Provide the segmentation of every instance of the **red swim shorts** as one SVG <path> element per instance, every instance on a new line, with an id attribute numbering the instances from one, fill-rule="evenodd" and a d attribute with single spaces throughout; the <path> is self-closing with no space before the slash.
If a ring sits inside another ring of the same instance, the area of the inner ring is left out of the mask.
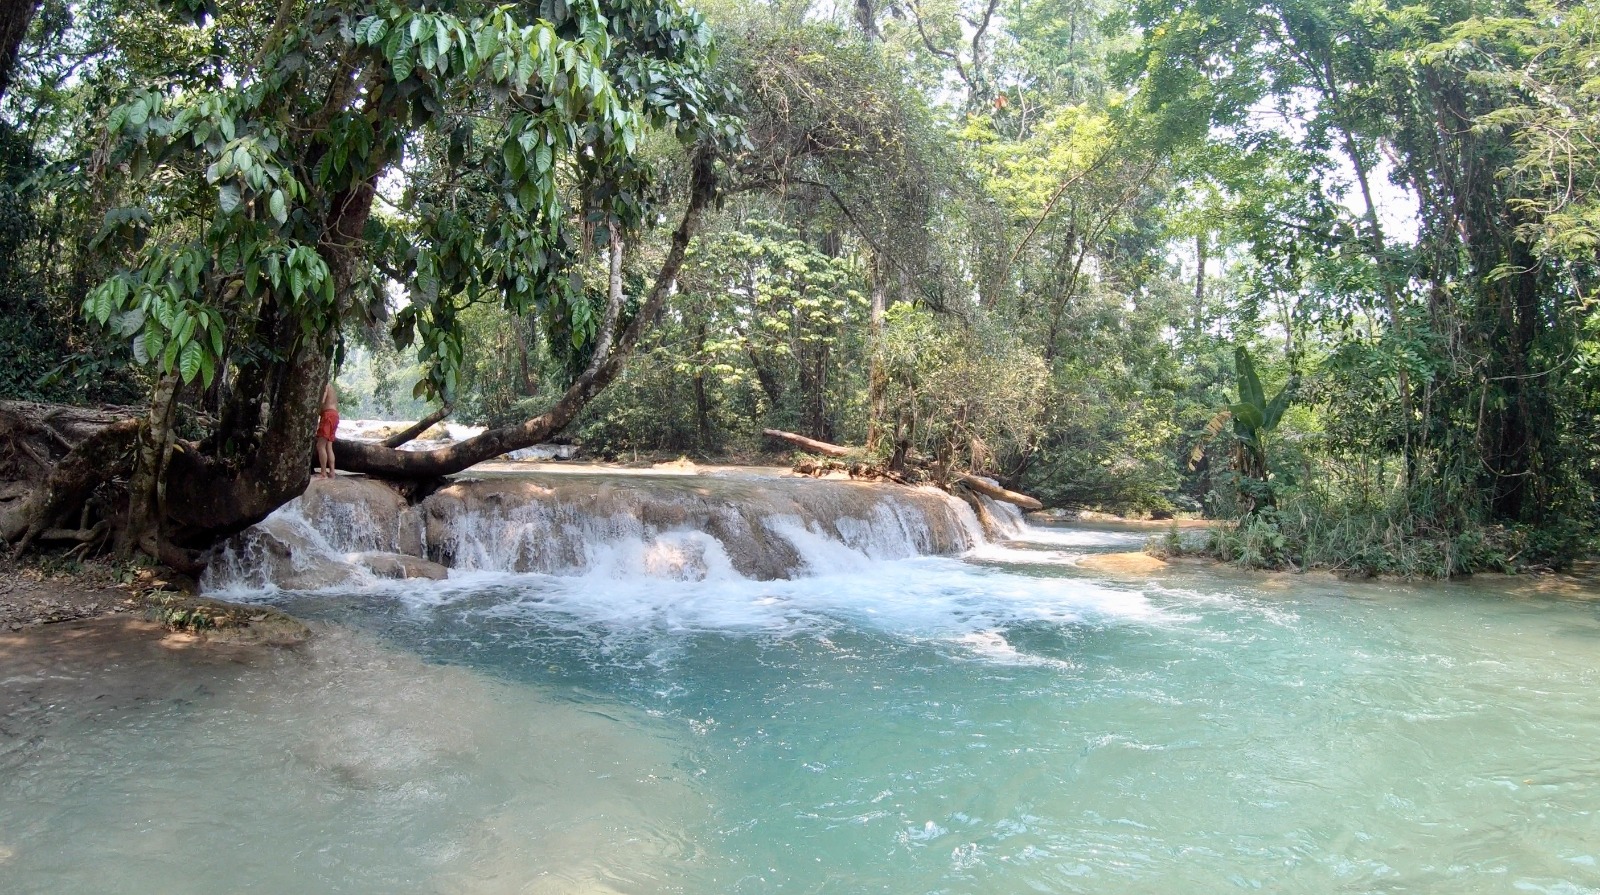
<path id="1" fill-rule="evenodd" d="M 321 414 L 319 425 L 315 437 L 331 442 L 335 440 L 339 421 L 339 416 L 337 410 L 331 409 L 323 409 Z"/>

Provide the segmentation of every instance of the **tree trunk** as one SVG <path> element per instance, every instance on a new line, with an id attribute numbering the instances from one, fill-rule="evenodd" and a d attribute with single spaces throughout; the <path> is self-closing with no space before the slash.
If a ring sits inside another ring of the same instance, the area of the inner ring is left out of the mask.
<path id="1" fill-rule="evenodd" d="M 1014 504 L 1024 509 L 1035 510 L 1044 508 L 1042 502 L 1030 496 L 1008 490 L 976 476 L 962 473 L 955 476 L 962 484 L 976 492 L 997 500 Z"/>
<path id="2" fill-rule="evenodd" d="M 880 448 L 884 434 L 883 430 L 887 413 L 887 377 L 882 365 L 884 326 L 886 313 L 885 262 L 875 252 L 871 267 L 872 282 L 869 324 L 869 415 L 866 448 L 869 455 L 876 455 Z"/>
<path id="3" fill-rule="evenodd" d="M 322 390 L 329 380 L 334 332 L 307 334 L 296 319 L 269 306 L 262 313 L 263 341 L 272 348 L 272 362 L 251 367 L 240 381 L 254 388 L 231 401 L 226 423 L 243 445 L 208 442 L 206 451 L 177 451 L 166 470 L 167 536 L 178 546 L 202 548 L 255 524 L 304 491 L 311 478 L 314 436 L 320 413 Z M 317 250 L 327 262 L 339 301 L 350 301 L 361 260 L 362 236 L 376 193 L 376 174 L 330 200 L 331 212 Z M 247 438 L 239 428 L 249 421 L 257 426 Z"/>
<path id="4" fill-rule="evenodd" d="M 19 50 L 27 35 L 31 22 L 42 4 L 42 0 L 0 0 L 0 98 L 9 90 Z"/>
<path id="5" fill-rule="evenodd" d="M 115 551 L 119 558 L 128 559 L 136 549 L 143 549 L 155 556 L 162 536 L 162 517 L 164 472 L 171 455 L 173 435 L 172 430 L 179 384 L 178 376 L 169 374 L 159 378 L 155 386 L 148 418 L 140 427 L 134 459 L 134 468 L 129 484 L 127 521 L 116 534 Z"/>
<path id="6" fill-rule="evenodd" d="M 693 376 L 693 393 L 695 405 L 695 416 L 697 435 L 700 447 L 705 450 L 711 443 L 711 428 L 708 397 L 706 391 L 703 364 L 697 362 Z M 694 350 L 697 361 L 704 357 L 705 345 L 708 335 L 706 323 L 703 318 L 696 324 Z"/>

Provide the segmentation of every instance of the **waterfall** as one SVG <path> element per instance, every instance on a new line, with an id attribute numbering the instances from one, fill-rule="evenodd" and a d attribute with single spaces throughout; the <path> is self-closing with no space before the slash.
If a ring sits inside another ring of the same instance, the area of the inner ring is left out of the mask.
<path id="1" fill-rule="evenodd" d="M 308 590 L 367 585 L 384 578 L 444 577 L 452 571 L 688 580 L 797 578 L 837 572 L 884 560 L 965 552 L 983 541 L 983 528 L 970 506 L 937 489 L 760 475 L 691 475 L 568 473 L 521 473 L 457 480 L 412 506 L 381 482 L 350 477 L 314 481 L 305 494 L 218 548 L 203 584 L 210 591 Z M 1012 508 L 986 506 L 993 527 Z"/>

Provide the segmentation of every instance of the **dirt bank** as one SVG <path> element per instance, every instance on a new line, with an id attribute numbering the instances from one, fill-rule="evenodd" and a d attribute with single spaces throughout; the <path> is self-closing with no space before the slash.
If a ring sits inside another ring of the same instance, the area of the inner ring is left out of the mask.
<path id="1" fill-rule="evenodd" d="M 91 628 L 99 638 L 159 641 L 164 649 L 202 644 L 240 646 L 293 646 L 311 635 L 303 623 L 272 607 L 231 603 L 188 593 L 193 583 L 152 570 L 123 570 L 107 563 L 91 563 L 66 569 L 43 564 L 27 565 L 8 564 L 0 568 L 0 636 L 42 641 L 59 638 L 69 626 L 81 636 L 84 622 L 107 622 Z"/>
<path id="2" fill-rule="evenodd" d="M 53 569 L 46 565 L 20 565 L 8 562 L 0 566 L 0 633 L 18 632 L 36 626 L 121 613 L 136 613 L 143 605 L 138 593 L 109 565 L 91 564 L 70 569 Z"/>

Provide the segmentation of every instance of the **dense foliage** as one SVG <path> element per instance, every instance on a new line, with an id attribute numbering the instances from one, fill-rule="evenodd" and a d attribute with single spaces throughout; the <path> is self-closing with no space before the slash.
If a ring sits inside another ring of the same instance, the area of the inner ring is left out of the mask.
<path id="1" fill-rule="evenodd" d="M 17 59 L 0 134 L 0 288 L 17 312 L 0 321 L 18 362 L 0 375 L 7 396 L 86 401 L 168 399 L 170 416 L 236 469 L 260 446 L 274 375 L 342 358 L 349 407 L 417 414 L 447 399 L 461 422 L 513 427 L 571 396 L 626 325 L 633 357 L 608 388 L 588 393 L 569 431 L 595 453 L 751 454 L 767 426 L 990 474 L 1058 505 L 1160 514 L 1188 510 L 1241 521 L 1215 538 L 1218 554 L 1256 564 L 1440 575 L 1491 567 L 1562 564 L 1590 548 L 1599 480 L 1596 288 L 1600 279 L 1600 21 L 1585 4 L 1195 0 L 868 2 L 846 5 L 709 0 L 691 11 L 672 2 L 492 4 L 379 0 L 198 5 L 49 0 Z M 720 198 L 678 258 L 666 233 L 696 172 L 685 146 L 714 146 Z"/>

